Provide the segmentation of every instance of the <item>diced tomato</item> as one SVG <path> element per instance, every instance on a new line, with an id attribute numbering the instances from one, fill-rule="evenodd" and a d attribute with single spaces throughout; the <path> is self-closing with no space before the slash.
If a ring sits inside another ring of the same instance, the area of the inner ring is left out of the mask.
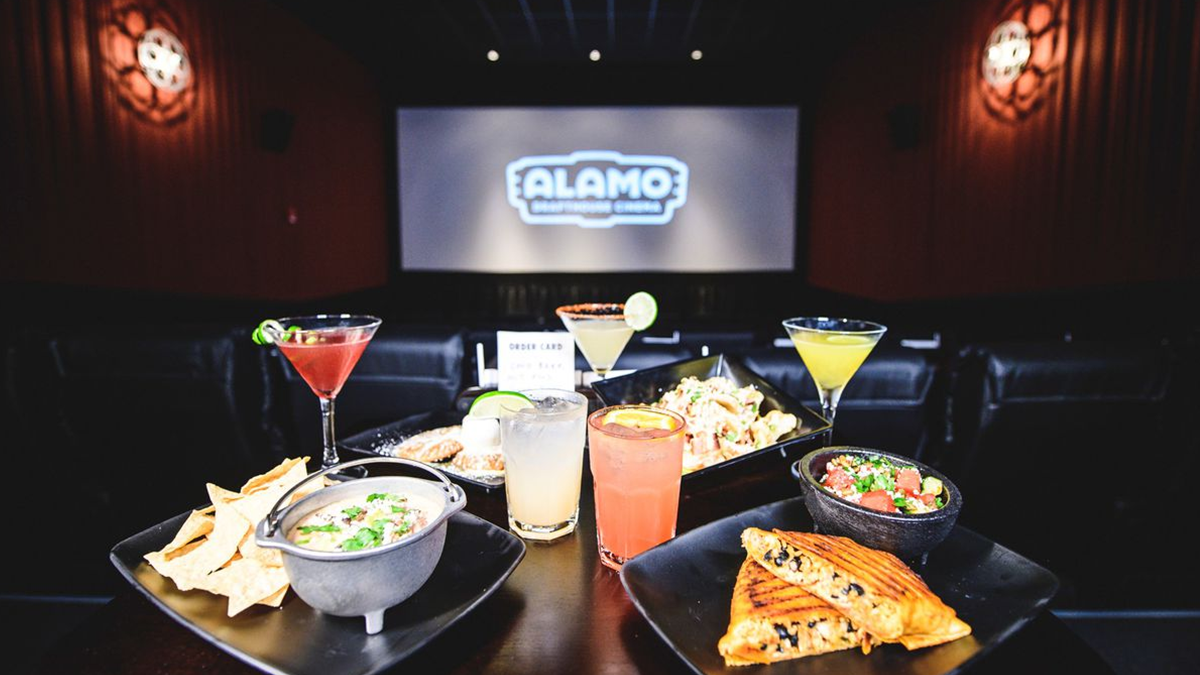
<path id="1" fill-rule="evenodd" d="M 827 472 L 824 484 L 829 487 L 838 490 L 848 487 L 854 482 L 848 473 L 839 468 L 835 467 Z"/>
<path id="2" fill-rule="evenodd" d="M 919 493 L 914 496 L 927 506 L 933 506 L 935 503 L 936 495 L 930 494 Z"/>
<path id="3" fill-rule="evenodd" d="M 885 512 L 897 512 L 897 509 L 890 494 L 883 490 L 875 490 L 865 493 L 862 497 L 859 503 L 865 507 Z"/>
<path id="4" fill-rule="evenodd" d="M 898 472 L 896 478 L 895 483 L 898 488 L 907 492 L 911 495 L 914 495 L 920 491 L 921 480 L 919 472 L 914 469 L 903 469 Z"/>

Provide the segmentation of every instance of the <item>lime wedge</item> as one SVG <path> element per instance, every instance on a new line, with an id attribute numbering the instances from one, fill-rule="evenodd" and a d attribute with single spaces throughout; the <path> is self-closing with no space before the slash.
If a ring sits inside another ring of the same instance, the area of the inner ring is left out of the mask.
<path id="1" fill-rule="evenodd" d="M 658 310 L 657 302 L 653 296 L 646 292 L 642 291 L 634 294 L 627 299 L 624 305 L 624 314 L 626 323 L 636 331 L 642 331 L 650 327 L 656 321 Z"/>
<path id="2" fill-rule="evenodd" d="M 274 342 L 269 333 L 264 328 L 271 328 L 281 332 L 285 330 L 277 320 L 269 319 L 260 323 L 252 333 L 252 340 L 257 344 L 263 345 L 272 344 Z"/>
<path id="3" fill-rule="evenodd" d="M 474 400 L 467 414 L 472 417 L 499 417 L 502 406 L 511 410 L 517 410 L 530 407 L 534 405 L 528 397 L 518 392 L 512 391 L 499 390 L 483 394 Z"/>

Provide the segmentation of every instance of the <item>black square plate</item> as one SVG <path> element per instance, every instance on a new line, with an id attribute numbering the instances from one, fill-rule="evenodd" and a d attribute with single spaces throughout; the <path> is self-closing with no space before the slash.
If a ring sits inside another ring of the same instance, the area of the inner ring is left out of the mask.
<path id="1" fill-rule="evenodd" d="M 664 393 L 673 389 L 686 377 L 696 377 L 702 380 L 717 376 L 728 378 L 738 387 L 753 385 L 765 396 L 760 409 L 763 414 L 774 409 L 797 415 L 798 427 L 782 437 L 774 444 L 684 475 L 685 482 L 699 479 L 754 458 L 778 452 L 802 449 L 806 452 L 816 446 L 830 429 L 828 421 L 787 394 L 779 390 L 734 358 L 722 354 L 697 359 L 681 361 L 595 382 L 591 385 L 605 405 L 646 404 L 658 401 Z"/>
<path id="2" fill-rule="evenodd" d="M 416 414 L 386 425 L 362 432 L 339 442 L 338 446 L 355 453 L 368 456 L 394 456 L 387 450 L 396 446 L 406 439 L 421 432 L 436 428 L 461 424 L 464 415 L 460 412 L 450 411 L 436 411 Z M 452 480 L 488 490 L 494 490 L 504 485 L 504 476 L 480 476 L 460 471 L 448 462 L 425 463 L 429 466 L 446 474 Z"/>
<path id="3" fill-rule="evenodd" d="M 189 514 L 185 513 L 123 541 L 112 549 L 110 558 L 122 576 L 164 612 L 208 642 L 255 667 L 279 675 L 366 675 L 375 673 L 412 654 L 486 599 L 507 579 L 526 553 L 524 544 L 513 535 L 464 511 L 449 519 L 444 553 L 428 582 L 409 599 L 386 612 L 383 632 L 367 636 L 363 619 L 327 616 L 308 606 L 290 590 L 280 609 L 255 606 L 232 618 L 226 616 L 227 598 L 198 590 L 182 592 L 143 561 L 143 556 L 168 544 Z"/>
<path id="4" fill-rule="evenodd" d="M 740 534 L 747 526 L 810 532 L 814 526 L 801 497 L 759 507 L 694 529 L 629 561 L 621 572 L 622 581 L 634 604 L 663 639 L 697 673 L 751 673 L 768 668 L 771 675 L 865 674 L 941 675 L 955 673 L 999 644 L 1039 612 L 1057 592 L 1058 580 L 1051 572 L 1015 553 L 967 529 L 957 526 L 946 540 L 929 554 L 926 564 L 916 570 L 929 586 L 974 629 L 970 636 L 946 644 L 910 652 L 898 645 L 882 645 L 866 655 L 855 649 L 776 663 L 770 666 L 726 667 L 716 645 L 728 628 L 732 589 L 745 553 L 740 544 Z"/>

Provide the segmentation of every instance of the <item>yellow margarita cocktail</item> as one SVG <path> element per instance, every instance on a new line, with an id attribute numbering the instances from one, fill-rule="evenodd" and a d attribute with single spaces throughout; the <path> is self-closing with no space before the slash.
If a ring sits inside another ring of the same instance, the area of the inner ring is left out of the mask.
<path id="1" fill-rule="evenodd" d="M 612 369 L 635 331 L 641 331 L 652 325 L 657 315 L 657 301 L 647 292 L 637 292 L 624 303 L 586 303 L 557 307 L 556 312 L 571 335 L 593 371 L 603 379 Z"/>
<path id="2" fill-rule="evenodd" d="M 886 326 L 868 321 L 820 317 L 801 317 L 785 320 L 783 324 L 816 385 L 824 414 L 832 426 L 842 391 L 887 330 Z"/>

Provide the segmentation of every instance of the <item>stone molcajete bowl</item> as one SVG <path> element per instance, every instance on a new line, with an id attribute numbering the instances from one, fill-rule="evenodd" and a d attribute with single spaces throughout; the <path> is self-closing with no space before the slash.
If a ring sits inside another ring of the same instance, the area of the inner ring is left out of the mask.
<path id="1" fill-rule="evenodd" d="M 924 555 L 943 541 L 953 529 L 962 505 L 962 496 L 956 486 L 941 473 L 924 464 L 903 456 L 872 449 L 848 446 L 830 446 L 811 452 L 793 464 L 792 473 L 799 481 L 805 504 L 820 532 L 848 537 L 865 546 L 890 552 L 905 561 L 921 561 Z M 936 511 L 923 514 L 886 513 L 858 505 L 829 493 L 820 484 L 828 461 L 842 454 L 881 456 L 899 464 L 916 467 L 923 476 L 932 476 L 942 481 L 944 488 L 942 495 L 944 507 Z"/>

